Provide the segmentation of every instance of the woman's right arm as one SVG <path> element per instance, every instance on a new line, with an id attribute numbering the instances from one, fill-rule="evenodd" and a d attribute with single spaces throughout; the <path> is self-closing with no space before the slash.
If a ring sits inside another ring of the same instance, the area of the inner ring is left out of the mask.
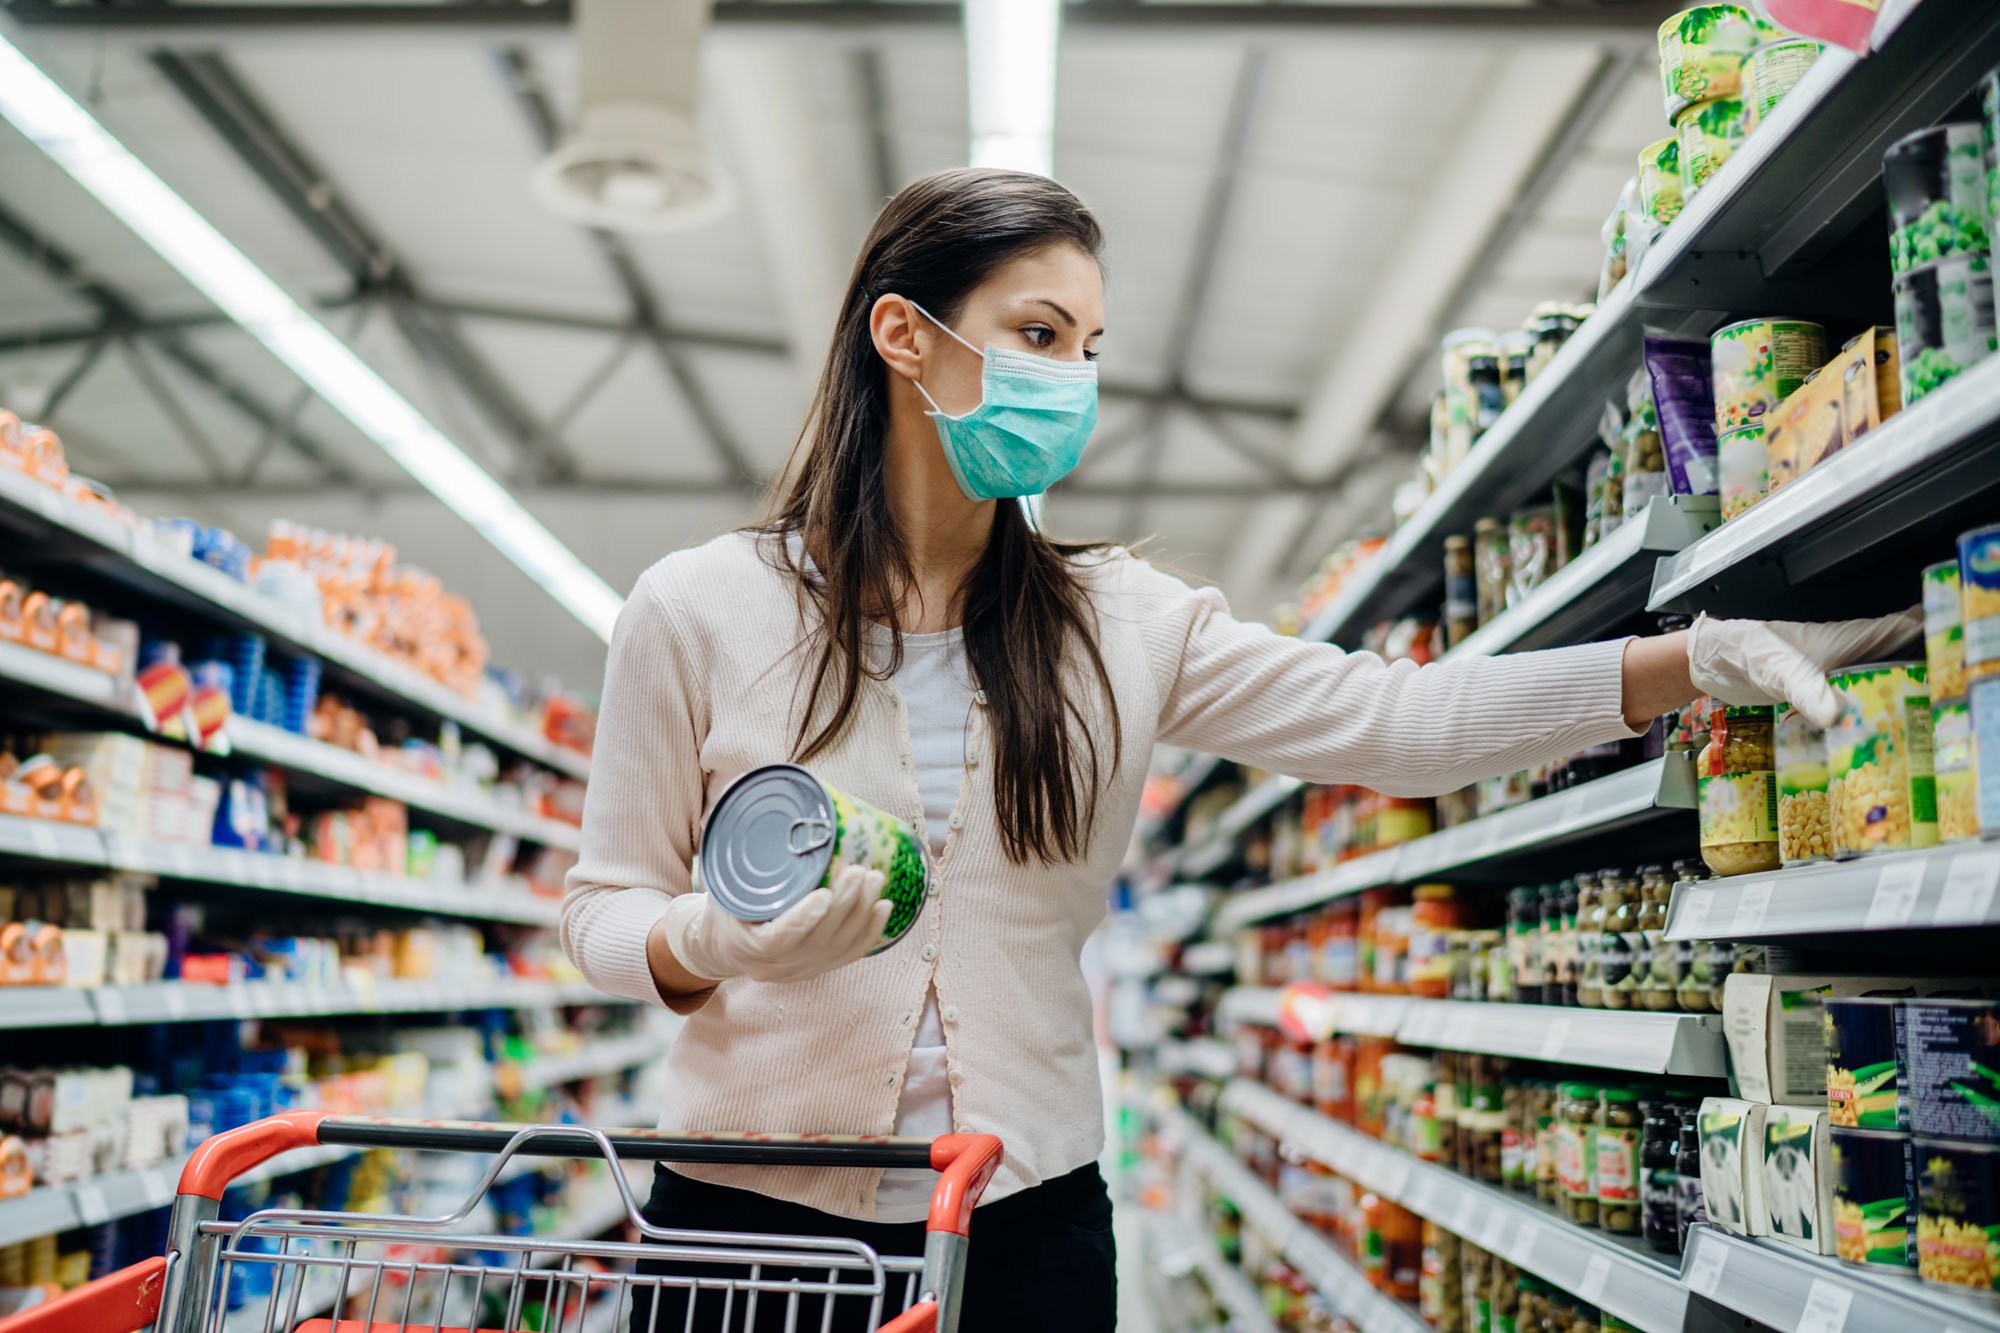
<path id="1" fill-rule="evenodd" d="M 707 683 L 694 675 L 694 659 L 682 640 L 683 629 L 666 594 L 656 586 L 658 567 L 643 575 L 619 616 L 610 646 L 583 820 L 580 859 L 568 876 L 560 931 L 564 951 L 589 981 L 606 992 L 688 1013 L 702 1006 L 715 983 L 686 971 L 666 946 L 662 928 L 672 900 L 692 890 L 690 870 L 706 795 L 699 747 L 707 726 Z"/>

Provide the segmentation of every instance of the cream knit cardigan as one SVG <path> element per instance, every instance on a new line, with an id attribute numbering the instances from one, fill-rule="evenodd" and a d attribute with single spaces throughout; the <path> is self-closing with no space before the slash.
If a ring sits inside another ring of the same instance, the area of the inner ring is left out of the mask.
<path id="1" fill-rule="evenodd" d="M 1096 794 L 1095 833 L 1082 860 L 1053 866 L 1011 864 L 997 832 L 987 737 L 975 707 L 964 784 L 930 900 L 910 932 L 891 949 L 816 979 L 780 985 L 736 979 L 674 1005 L 692 1015 L 673 1046 L 662 1128 L 887 1134 L 927 989 L 935 987 L 945 1030 L 955 1123 L 1005 1140 L 1006 1161 L 984 1197 L 990 1202 L 1092 1162 L 1102 1150 L 1103 1122 L 1090 1001 L 1078 961 L 1085 939 L 1107 914 L 1107 889 L 1128 847 L 1153 746 L 1164 742 L 1325 783 L 1360 783 L 1391 794 L 1428 795 L 1632 735 L 1621 715 L 1622 641 L 1420 667 L 1288 638 L 1232 618 L 1219 592 L 1195 589 L 1120 551 L 1086 570 L 1124 734 L 1116 771 Z M 570 874 L 562 916 L 562 945 L 586 977 L 608 993 L 661 1004 L 646 960 L 646 936 L 671 896 L 686 892 L 707 804 L 742 771 L 790 756 L 803 694 L 805 632 L 791 578 L 762 557 L 757 538 L 736 533 L 666 557 L 643 575 L 620 615 L 610 649 L 578 864 Z M 924 828 L 902 700 L 889 683 L 866 679 L 847 735 L 808 765 L 821 779 Z M 860 1219 L 871 1218 L 878 1171 L 690 1166 L 687 1174 Z"/>

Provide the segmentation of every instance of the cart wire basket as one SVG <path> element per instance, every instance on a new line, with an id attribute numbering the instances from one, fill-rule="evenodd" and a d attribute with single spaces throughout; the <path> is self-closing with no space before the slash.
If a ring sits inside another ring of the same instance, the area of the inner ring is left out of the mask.
<path id="1" fill-rule="evenodd" d="M 805 1333 L 861 1328 L 888 1333 L 953 1333 L 957 1326 L 972 1209 L 1001 1160 L 1002 1142 L 991 1135 L 952 1134 L 934 1140 L 810 1135 L 671 1135 L 653 1131 L 336 1117 L 298 1110 L 215 1135 L 197 1147 L 181 1173 L 169 1223 L 167 1251 L 0 1322 L 8 1333 L 423 1333 L 627 1333 L 710 1333 L 745 1330 Z M 922 1256 L 887 1256 L 856 1239 L 676 1230 L 646 1221 L 623 1165 L 643 1161 L 747 1165 L 934 1169 L 938 1172 Z M 222 1195 L 236 1177 L 285 1151 L 322 1145 L 489 1154 L 492 1159 L 462 1206 L 432 1217 L 272 1208 L 231 1223 L 218 1220 Z M 515 1156 L 603 1158 L 638 1242 L 475 1234 L 465 1224 Z"/>

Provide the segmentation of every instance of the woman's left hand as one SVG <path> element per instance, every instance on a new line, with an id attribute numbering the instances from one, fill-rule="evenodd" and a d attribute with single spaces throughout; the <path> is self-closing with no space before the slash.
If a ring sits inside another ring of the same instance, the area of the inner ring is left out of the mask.
<path id="1" fill-rule="evenodd" d="M 1843 667 L 1880 658 L 1922 632 L 1924 615 L 1921 606 L 1886 617 L 1822 623 L 1715 619 L 1701 614 L 1687 633 L 1686 648 L 1689 675 L 1696 689 L 1724 703 L 1755 705 L 1788 702 L 1821 730 L 1836 721 L 1840 708 L 1839 697 L 1826 680 L 1829 673 Z"/>

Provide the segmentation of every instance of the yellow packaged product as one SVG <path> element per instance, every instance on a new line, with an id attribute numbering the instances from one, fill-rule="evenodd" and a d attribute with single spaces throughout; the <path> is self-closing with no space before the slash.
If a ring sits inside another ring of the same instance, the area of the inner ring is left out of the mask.
<path id="1" fill-rule="evenodd" d="M 2000 522 L 1963 532 L 1958 538 L 1960 603 L 1963 631 L 1965 660 L 1969 679 L 2000 674 Z"/>
<path id="2" fill-rule="evenodd" d="M 1894 327 L 1878 325 L 1855 337 L 1831 360 L 1789 393 L 1766 417 L 1766 444 L 1770 489 L 1774 491 L 1842 449 L 1853 444 L 1901 409 L 1899 361 Z"/>
<path id="3" fill-rule="evenodd" d="M 1964 630 L 1961 612 L 1961 590 L 1958 560 L 1949 560 L 1926 567 L 1921 574 L 1922 599 L 1925 621 L 1925 653 L 1931 694 L 1937 698 L 1956 698 L 1964 695 L 1967 681 Z"/>
<path id="4" fill-rule="evenodd" d="M 1844 857 L 1935 845 L 1938 839 L 1931 708 L 1923 662 L 1888 662 L 1861 665 L 1836 672 L 1829 681 L 1843 697 L 1842 712 L 1828 732 L 1829 796 L 1836 855 Z"/>
<path id="5" fill-rule="evenodd" d="M 1787 867 L 1833 858 L 1833 834 L 1827 797 L 1828 775 L 1826 735 L 1788 704 L 1782 703 L 1775 708 L 1774 738 L 1778 792 L 1778 835 L 1780 858 Z"/>
<path id="6" fill-rule="evenodd" d="M 1972 728 L 1969 702 L 1963 698 L 1941 700 L 1933 704 L 1933 743 L 1939 842 L 1946 843 L 1976 839 L 1979 835 Z"/>
<path id="7" fill-rule="evenodd" d="M 1703 860 L 1718 877 L 1776 869 L 1781 863 L 1777 824 L 1778 812 L 1772 707 L 1731 705 L 1714 709 L 1711 715 L 1709 744 L 1700 757 L 1697 782 L 1700 843 Z"/>

